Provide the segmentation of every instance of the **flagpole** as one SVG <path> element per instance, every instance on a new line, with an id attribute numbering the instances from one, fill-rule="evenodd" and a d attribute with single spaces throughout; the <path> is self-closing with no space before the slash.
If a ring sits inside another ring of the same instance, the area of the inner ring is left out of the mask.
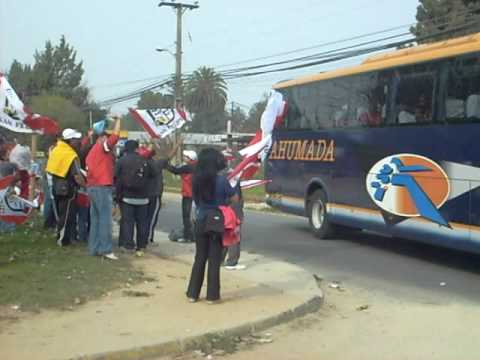
<path id="1" fill-rule="evenodd" d="M 32 162 L 35 162 L 37 155 L 37 151 L 38 135 L 36 134 L 32 134 L 31 143 L 31 154 Z M 33 200 L 34 199 L 35 181 L 35 176 L 31 176 L 33 177 L 30 177 L 29 186 L 29 200 Z"/>

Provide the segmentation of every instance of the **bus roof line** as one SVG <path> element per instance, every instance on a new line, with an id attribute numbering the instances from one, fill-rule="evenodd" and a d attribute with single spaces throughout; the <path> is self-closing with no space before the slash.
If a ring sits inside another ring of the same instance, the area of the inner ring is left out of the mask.
<path id="1" fill-rule="evenodd" d="M 368 58 L 359 65 L 302 77 L 296 79 L 278 83 L 273 86 L 274 90 L 298 85 L 306 84 L 317 81 L 331 79 L 378 70 L 382 70 L 399 66 L 439 59 L 446 58 L 456 55 L 466 54 L 471 52 L 480 51 L 480 33 L 474 34 L 454 39 L 427 44 L 405 49 L 398 50 L 384 54 L 374 55 Z"/>

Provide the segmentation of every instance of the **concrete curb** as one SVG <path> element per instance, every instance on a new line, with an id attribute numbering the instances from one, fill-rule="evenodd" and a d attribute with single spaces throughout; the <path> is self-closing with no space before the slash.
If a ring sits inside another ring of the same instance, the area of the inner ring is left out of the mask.
<path id="1" fill-rule="evenodd" d="M 83 356 L 73 359 L 86 360 L 132 360 L 145 359 L 162 356 L 173 355 L 192 350 L 207 348 L 211 348 L 213 343 L 217 342 L 222 339 L 241 336 L 245 336 L 251 333 L 263 331 L 269 328 L 288 322 L 319 310 L 324 301 L 323 293 L 318 296 L 315 296 L 304 303 L 294 308 L 273 316 L 227 329 L 211 332 L 196 336 L 194 336 L 162 343 L 124 350 Z"/>

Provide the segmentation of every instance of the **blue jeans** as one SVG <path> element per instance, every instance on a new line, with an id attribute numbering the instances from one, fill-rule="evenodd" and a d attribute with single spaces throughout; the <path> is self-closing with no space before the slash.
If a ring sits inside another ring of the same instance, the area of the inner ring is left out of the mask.
<path id="1" fill-rule="evenodd" d="M 14 232 L 16 229 L 16 225 L 13 223 L 8 223 L 1 220 L 0 221 L 0 233 L 5 233 Z"/>
<path id="2" fill-rule="evenodd" d="M 94 187 L 88 187 L 87 190 L 88 195 L 91 201 L 90 212 L 90 229 L 88 242 L 88 246 L 90 255 L 102 255 L 112 253 L 112 209 L 113 205 L 112 194 L 112 188 L 108 186 L 96 186 Z"/>

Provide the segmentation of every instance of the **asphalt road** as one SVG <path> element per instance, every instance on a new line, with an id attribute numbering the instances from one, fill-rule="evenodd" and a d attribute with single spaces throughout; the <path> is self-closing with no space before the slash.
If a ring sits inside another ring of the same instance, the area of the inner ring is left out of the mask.
<path id="1" fill-rule="evenodd" d="M 324 240 L 318 240 L 309 232 L 307 220 L 300 217 L 254 211 L 247 211 L 243 229 L 242 248 L 248 251 L 294 263 L 323 278 L 326 284 L 332 281 L 340 281 L 345 287 L 352 286 L 396 298 L 407 299 L 414 302 L 435 304 L 461 301 L 480 302 L 480 256 L 445 249 L 406 240 L 394 239 L 364 232 L 358 232 L 339 238 Z M 180 204 L 178 200 L 167 199 L 160 213 L 158 227 L 165 232 L 181 226 L 181 215 Z"/>

